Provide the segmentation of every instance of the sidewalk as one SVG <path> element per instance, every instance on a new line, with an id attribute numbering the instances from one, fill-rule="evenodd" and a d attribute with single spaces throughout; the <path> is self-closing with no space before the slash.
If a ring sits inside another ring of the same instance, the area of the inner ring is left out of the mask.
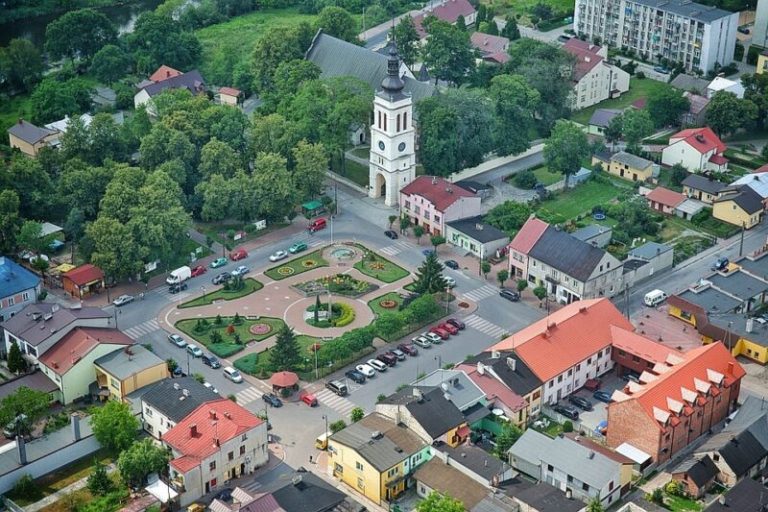
<path id="1" fill-rule="evenodd" d="M 43 499 L 24 508 L 24 512 L 36 512 L 62 499 L 69 494 L 87 486 L 88 477 L 85 477 L 54 493 L 43 498 Z M 108 474 L 112 473 L 117 470 L 115 464 L 109 464 L 106 469 Z"/>

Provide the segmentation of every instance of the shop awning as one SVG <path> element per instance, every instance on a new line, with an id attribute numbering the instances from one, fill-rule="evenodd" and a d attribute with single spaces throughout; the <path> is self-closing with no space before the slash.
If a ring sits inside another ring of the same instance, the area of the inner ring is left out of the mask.
<path id="1" fill-rule="evenodd" d="M 636 463 L 641 465 L 650 459 L 651 459 L 651 455 L 648 454 L 628 443 L 623 443 L 615 449 L 616 451 L 630 459 Z"/>

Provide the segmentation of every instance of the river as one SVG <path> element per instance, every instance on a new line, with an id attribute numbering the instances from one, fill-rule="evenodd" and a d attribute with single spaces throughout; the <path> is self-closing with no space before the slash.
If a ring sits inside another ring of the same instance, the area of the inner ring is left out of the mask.
<path id="1" fill-rule="evenodd" d="M 10 41 L 15 38 L 27 38 L 40 48 L 44 46 L 46 26 L 64 13 L 56 13 L 18 20 L 0 25 L 0 46 L 7 46 Z M 140 14 L 146 11 L 153 10 L 164 1 L 162 0 L 137 0 L 127 4 L 111 6 L 97 9 L 106 15 L 115 25 L 121 34 L 132 31 L 135 21 Z"/>

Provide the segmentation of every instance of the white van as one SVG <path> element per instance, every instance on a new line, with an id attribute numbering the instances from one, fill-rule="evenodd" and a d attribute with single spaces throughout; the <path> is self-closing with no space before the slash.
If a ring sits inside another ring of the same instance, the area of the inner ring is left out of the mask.
<path id="1" fill-rule="evenodd" d="M 191 270 L 189 266 L 183 266 L 171 271 L 165 282 L 169 285 L 179 284 L 191 278 Z"/>
<path id="2" fill-rule="evenodd" d="M 666 300 L 668 296 L 665 292 L 659 289 L 655 289 L 644 296 L 644 301 L 645 305 L 650 307 L 654 307 Z"/>

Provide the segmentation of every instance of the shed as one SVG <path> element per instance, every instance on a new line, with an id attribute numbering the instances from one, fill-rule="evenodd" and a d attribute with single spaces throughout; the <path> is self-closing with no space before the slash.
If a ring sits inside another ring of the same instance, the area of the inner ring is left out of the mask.
<path id="1" fill-rule="evenodd" d="M 73 297 L 81 299 L 90 295 L 93 293 L 97 293 L 105 287 L 103 270 L 91 264 L 85 264 L 67 272 L 62 275 L 62 287 Z"/>

